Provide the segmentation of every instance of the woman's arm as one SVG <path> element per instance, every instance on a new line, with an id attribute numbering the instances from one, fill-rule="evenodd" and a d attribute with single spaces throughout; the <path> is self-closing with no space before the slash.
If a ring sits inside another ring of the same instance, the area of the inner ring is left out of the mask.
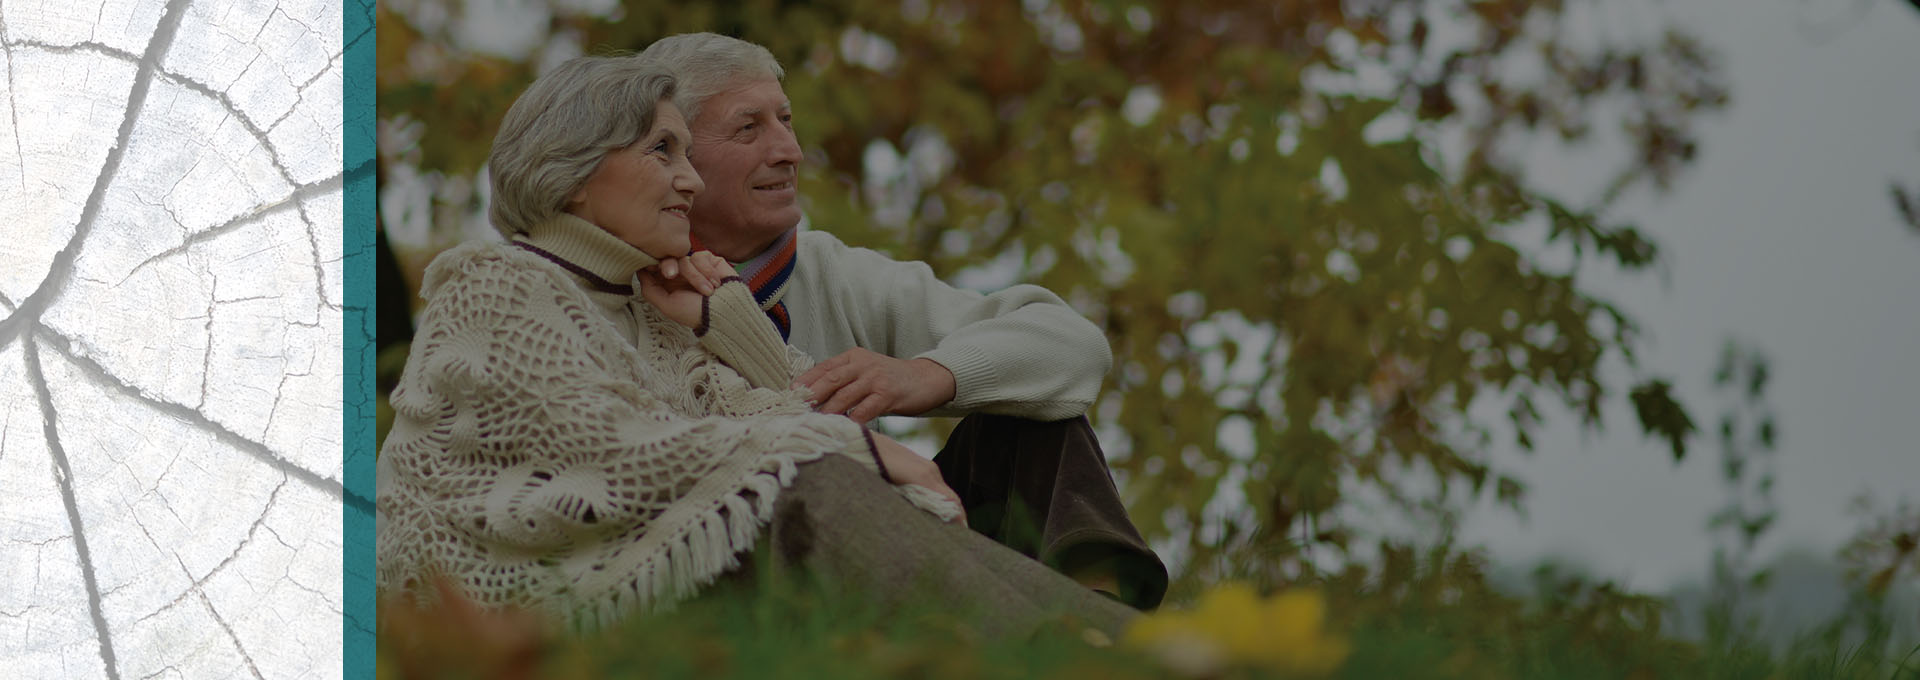
<path id="1" fill-rule="evenodd" d="M 703 345 L 745 377 L 752 386 L 787 390 L 793 377 L 787 358 L 786 344 L 754 300 L 750 289 L 725 261 L 709 252 L 701 251 L 641 272 L 642 297 L 675 322 L 693 329 Z"/>

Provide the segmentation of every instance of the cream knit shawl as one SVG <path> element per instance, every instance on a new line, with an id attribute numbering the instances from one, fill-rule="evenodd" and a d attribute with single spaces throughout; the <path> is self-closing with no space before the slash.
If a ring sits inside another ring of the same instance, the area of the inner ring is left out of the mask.
<path id="1" fill-rule="evenodd" d="M 439 256 L 429 268 L 421 290 L 429 302 L 400 384 L 390 397 L 397 418 L 378 460 L 377 586 L 383 591 L 431 596 L 430 579 L 443 575 L 481 606 L 533 608 L 583 630 L 602 627 L 629 613 L 671 605 L 738 564 L 736 554 L 751 548 L 798 464 L 829 454 L 845 455 L 877 471 L 872 442 L 863 428 L 845 417 L 811 412 L 802 392 L 785 386 L 812 361 L 779 341 L 742 282 L 731 280 L 709 300 L 709 323 L 700 334 L 674 323 L 636 296 L 619 315 L 559 266 L 508 244 L 461 245 Z M 897 488 L 916 505 L 945 518 L 958 513 L 952 505 L 918 486 Z M 559 227 L 599 248 L 617 248 L 605 233 L 576 219 Z M 758 366 L 745 372 L 777 389 L 754 386 L 721 357 Z M 616 324 L 632 324 L 632 343 Z"/>

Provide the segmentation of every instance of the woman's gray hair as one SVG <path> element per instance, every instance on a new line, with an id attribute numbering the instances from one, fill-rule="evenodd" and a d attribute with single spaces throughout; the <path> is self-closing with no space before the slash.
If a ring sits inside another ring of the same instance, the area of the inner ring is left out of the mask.
<path id="1" fill-rule="evenodd" d="M 769 77 L 779 80 L 784 79 L 784 69 L 765 47 L 739 39 L 709 32 L 672 35 L 654 42 L 632 59 L 666 68 L 676 76 L 680 84 L 680 93 L 676 101 L 690 124 L 696 119 L 706 98 L 733 86 L 741 80 Z"/>
<path id="2" fill-rule="evenodd" d="M 488 160 L 492 196 L 489 214 L 494 227 L 508 237 L 525 232 L 564 211 L 570 196 L 580 188 L 607 154 L 632 144 L 653 127 L 657 105 L 675 97 L 676 79 L 666 70 L 643 59 L 627 57 L 588 56 L 571 59 L 534 81 L 509 108 L 496 134 Z"/>

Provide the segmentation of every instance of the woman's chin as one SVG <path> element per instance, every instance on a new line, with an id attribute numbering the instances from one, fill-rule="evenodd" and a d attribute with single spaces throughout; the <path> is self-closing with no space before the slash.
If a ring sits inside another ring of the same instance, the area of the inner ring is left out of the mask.
<path id="1" fill-rule="evenodd" d="M 657 260 L 664 260 L 688 255 L 692 248 L 690 240 L 683 237 L 677 240 L 655 240 L 645 244 L 631 243 L 637 250 Z"/>

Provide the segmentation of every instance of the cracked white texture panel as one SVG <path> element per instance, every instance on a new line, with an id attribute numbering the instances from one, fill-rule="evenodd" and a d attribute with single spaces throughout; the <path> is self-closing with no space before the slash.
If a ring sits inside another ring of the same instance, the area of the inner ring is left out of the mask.
<path id="1" fill-rule="evenodd" d="M 341 481 L 341 5 L 328 2 L 0 0 L 4 86 L 0 97 L 0 213 L 13 218 L 0 243 L 0 585 L 0 676 L 28 678 L 336 678 L 341 676 Z"/>

